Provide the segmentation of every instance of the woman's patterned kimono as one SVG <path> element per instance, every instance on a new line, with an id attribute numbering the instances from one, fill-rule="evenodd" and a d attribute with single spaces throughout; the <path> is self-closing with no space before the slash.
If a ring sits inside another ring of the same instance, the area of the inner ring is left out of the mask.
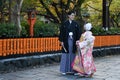
<path id="1" fill-rule="evenodd" d="M 88 31 L 84 32 L 81 36 L 79 44 L 77 53 L 78 53 L 76 56 L 74 61 L 72 65 L 73 69 L 77 71 L 81 76 L 89 76 L 95 72 L 96 72 L 96 68 L 94 64 L 92 53 L 94 42 L 95 38 L 96 37 L 92 36 L 92 32 Z"/>

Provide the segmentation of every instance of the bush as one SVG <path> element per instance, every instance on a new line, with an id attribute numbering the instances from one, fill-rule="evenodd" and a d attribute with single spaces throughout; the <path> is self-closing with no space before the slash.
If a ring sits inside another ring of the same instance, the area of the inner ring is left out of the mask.
<path id="1" fill-rule="evenodd" d="M 93 32 L 93 35 L 113 35 L 120 34 L 120 28 L 114 27 L 112 27 L 107 30 L 106 30 L 101 27 L 93 27 L 91 31 Z"/>
<path id="2" fill-rule="evenodd" d="M 108 34 L 120 34 L 120 28 L 115 27 L 111 27 L 108 32 Z"/>
<path id="3" fill-rule="evenodd" d="M 4 23 L 0 24 L 0 38 L 9 38 L 24 37 L 29 37 L 29 26 L 27 22 L 26 21 L 22 21 L 21 23 L 22 29 L 20 37 L 17 32 L 17 27 L 13 25 L 15 24 L 8 23 Z M 59 27 L 58 27 L 59 25 L 58 24 L 50 23 L 46 23 L 39 21 L 37 21 L 34 26 L 34 37 L 43 37 L 54 36 L 58 36 L 59 32 Z M 120 34 L 120 28 L 115 27 L 111 27 L 108 31 L 105 30 L 101 27 L 93 27 L 92 29 L 93 35 L 111 35 Z"/>
<path id="4" fill-rule="evenodd" d="M 93 27 L 92 29 L 93 35 L 106 35 L 107 33 L 106 32 L 103 28 L 99 27 Z"/>
<path id="5" fill-rule="evenodd" d="M 50 23 L 36 22 L 35 26 L 34 27 L 34 36 L 37 37 L 45 37 L 48 36 L 46 37 L 51 36 L 58 36 L 58 30 L 59 32 L 58 24 Z"/>
<path id="6" fill-rule="evenodd" d="M 34 28 L 34 37 L 43 37 L 54 36 L 58 36 L 59 28 L 58 27 L 59 25 L 58 24 L 50 23 L 45 23 L 41 21 L 37 21 L 35 24 L 33 30 Z M 25 36 L 29 37 L 29 26 L 27 22 L 26 21 L 22 21 L 21 24 L 22 25 L 24 30 L 22 30 L 23 32 L 22 31 L 21 36 Z"/>
<path id="7" fill-rule="evenodd" d="M 29 26 L 27 22 L 28 21 L 21 21 L 22 31 L 21 30 L 21 35 L 19 36 L 24 37 L 29 37 Z"/>
<path id="8" fill-rule="evenodd" d="M 3 23 L 1 24 L 0 25 L 0 38 L 12 38 L 23 37 L 27 37 L 28 35 L 26 30 L 24 26 L 22 26 L 22 28 L 21 35 L 19 37 L 17 30 L 17 28 L 14 24 L 10 23 Z"/>
<path id="9" fill-rule="evenodd" d="M 25 27 L 26 26 L 22 26 L 22 30 L 20 36 L 21 37 L 28 37 L 29 35 Z"/>
<path id="10" fill-rule="evenodd" d="M 0 25 L 0 37 L 2 37 L 7 38 L 5 37 L 9 38 L 7 37 L 13 37 L 13 38 L 19 35 L 17 33 L 17 28 L 13 25 L 15 24 L 9 23 L 3 23 L 1 24 Z"/>

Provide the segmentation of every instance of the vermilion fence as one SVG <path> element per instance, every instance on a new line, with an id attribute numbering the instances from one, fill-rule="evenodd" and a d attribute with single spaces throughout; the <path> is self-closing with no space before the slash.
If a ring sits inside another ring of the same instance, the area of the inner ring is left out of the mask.
<path id="1" fill-rule="evenodd" d="M 39 52 L 55 51 L 61 50 L 61 47 L 59 42 L 58 37 L 48 37 L 44 38 L 23 38 L 7 39 L 0 39 L 0 56 L 14 55 L 19 54 L 25 54 Z M 110 46 L 119 46 L 120 44 L 120 35 L 113 35 L 109 36 L 94 36 L 96 37 L 94 47 Z"/>
<path id="2" fill-rule="evenodd" d="M 107 36 L 95 36 L 95 40 L 94 47 L 98 47 L 109 46 L 120 46 L 120 35 L 111 35 Z"/>
<path id="3" fill-rule="evenodd" d="M 59 42 L 57 37 L 51 37 L 47 38 L 24 38 L 10 39 L 0 39 L 0 56 L 5 56 L 15 54 L 24 54 L 38 52 L 54 51 L 57 51 L 61 49 L 60 45 L 59 47 Z"/>

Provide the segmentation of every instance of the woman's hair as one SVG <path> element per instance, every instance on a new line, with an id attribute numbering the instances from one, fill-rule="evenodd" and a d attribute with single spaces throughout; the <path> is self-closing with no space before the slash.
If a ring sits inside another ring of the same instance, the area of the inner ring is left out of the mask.
<path id="1" fill-rule="evenodd" d="M 75 15 L 75 11 L 70 11 L 66 14 L 71 15 L 73 12 Z"/>
<path id="2" fill-rule="evenodd" d="M 87 23 L 84 25 L 84 29 L 87 31 L 91 30 L 92 26 L 92 24 L 91 23 Z"/>

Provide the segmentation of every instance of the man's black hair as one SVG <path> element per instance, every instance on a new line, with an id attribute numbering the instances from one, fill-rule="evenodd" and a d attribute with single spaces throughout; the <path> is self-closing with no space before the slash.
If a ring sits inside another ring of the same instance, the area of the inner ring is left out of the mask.
<path id="1" fill-rule="evenodd" d="M 70 11 L 69 10 L 68 15 L 71 15 L 73 12 L 75 15 L 75 11 Z"/>

